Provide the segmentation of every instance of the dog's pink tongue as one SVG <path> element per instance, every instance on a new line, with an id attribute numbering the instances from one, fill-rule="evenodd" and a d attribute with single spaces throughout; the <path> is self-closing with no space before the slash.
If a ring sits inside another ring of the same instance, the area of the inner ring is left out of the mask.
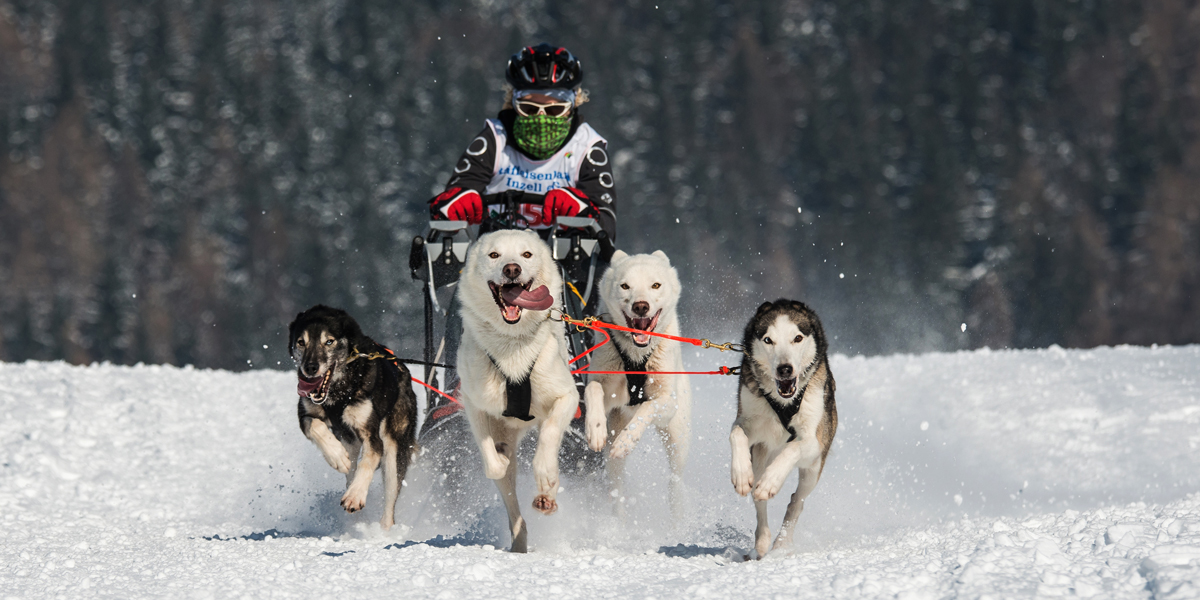
<path id="1" fill-rule="evenodd" d="M 554 301 L 546 285 L 544 285 L 532 290 L 525 290 L 518 286 L 506 287 L 502 292 L 502 296 L 505 303 L 527 309 L 532 310 L 546 310 L 553 306 Z"/>
<path id="2" fill-rule="evenodd" d="M 297 393 L 302 396 L 307 397 L 320 386 L 322 379 L 318 377 L 316 378 L 308 379 L 301 377 L 298 380 Z"/>

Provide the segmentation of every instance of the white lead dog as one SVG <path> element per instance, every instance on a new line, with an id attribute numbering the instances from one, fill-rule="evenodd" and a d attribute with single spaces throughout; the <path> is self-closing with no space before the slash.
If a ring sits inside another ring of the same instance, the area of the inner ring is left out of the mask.
<path id="1" fill-rule="evenodd" d="M 520 439 L 533 425 L 539 427 L 539 438 L 532 466 L 538 492 L 532 506 L 547 516 L 557 511 L 556 495 L 559 487 L 558 455 L 562 437 L 576 411 L 580 399 L 568 366 L 563 322 L 550 319 L 550 312 L 564 285 L 546 244 L 533 231 L 498 231 L 481 236 L 470 248 L 461 278 L 460 299 L 462 305 L 463 335 L 457 359 L 463 405 L 481 452 L 485 475 L 496 482 L 508 512 L 513 552 L 527 552 L 527 528 L 519 510 L 515 484 L 517 464 L 515 456 Z"/>
<path id="2" fill-rule="evenodd" d="M 649 425 L 653 425 L 660 434 L 670 462 L 670 497 L 673 515 L 677 521 L 683 516 L 682 478 L 690 443 L 691 389 L 688 375 L 596 375 L 584 391 L 587 414 L 586 430 L 590 448 L 599 451 L 611 441 L 607 471 L 612 485 L 620 496 L 626 459 Z M 676 271 L 663 251 L 631 256 L 617 250 L 599 285 L 601 312 L 610 322 L 635 329 L 678 336 L 680 332 L 676 310 L 682 289 Z M 653 336 L 608 329 L 613 343 L 603 345 L 594 352 L 589 371 L 656 371 L 677 372 L 683 370 L 680 343 Z"/>

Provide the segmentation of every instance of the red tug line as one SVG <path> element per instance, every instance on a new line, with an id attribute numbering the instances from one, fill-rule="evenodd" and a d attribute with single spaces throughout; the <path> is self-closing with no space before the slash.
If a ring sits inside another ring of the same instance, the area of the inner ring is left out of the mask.
<path id="1" fill-rule="evenodd" d="M 708 340 L 682 337 L 630 328 L 605 322 L 596 317 L 587 317 L 581 320 L 562 313 L 561 320 L 571 325 L 600 332 L 605 336 L 605 340 L 593 346 L 569 361 L 570 365 L 611 341 L 611 336 L 603 329 L 611 329 L 633 333 L 643 334 L 691 344 L 705 348 L 715 348 L 723 351 L 745 352 L 741 346 L 733 343 L 715 344 Z M 673 375 L 677 374 L 700 375 L 739 375 L 738 367 L 721 366 L 719 370 L 711 371 L 591 371 L 586 367 L 573 370 L 571 374 L 620 374 Z M 413 381 L 439 394 L 457 404 L 459 400 L 412 376 Z"/>

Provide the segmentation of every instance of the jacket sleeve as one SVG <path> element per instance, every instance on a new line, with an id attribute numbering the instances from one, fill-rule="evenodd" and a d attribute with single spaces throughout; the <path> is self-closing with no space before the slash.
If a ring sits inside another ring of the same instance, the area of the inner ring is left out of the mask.
<path id="1" fill-rule="evenodd" d="M 496 143 L 494 134 L 489 126 L 485 126 L 483 130 L 474 138 L 456 163 L 453 174 L 446 185 L 447 190 L 456 187 L 475 191 L 482 195 L 492 179 L 496 156 Z"/>
<path id="2" fill-rule="evenodd" d="M 578 179 L 575 187 L 585 194 L 596 208 L 600 225 L 608 234 L 611 241 L 616 242 L 616 200 L 611 161 L 607 151 L 607 143 L 600 140 L 590 148 L 581 164 Z"/>

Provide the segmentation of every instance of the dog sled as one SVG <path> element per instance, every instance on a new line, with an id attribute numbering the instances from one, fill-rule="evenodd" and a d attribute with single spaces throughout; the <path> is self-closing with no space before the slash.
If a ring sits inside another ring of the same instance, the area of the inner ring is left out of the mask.
<path id="1" fill-rule="evenodd" d="M 530 215 L 521 214 L 522 192 L 506 192 L 483 197 L 485 206 L 500 206 L 501 210 L 492 210 L 479 226 L 469 226 L 466 221 L 431 221 L 427 235 L 414 237 L 410 253 L 410 268 L 413 279 L 421 283 L 424 306 L 424 340 L 423 353 L 426 409 L 418 440 L 424 454 L 433 458 L 447 478 L 451 493 L 461 490 L 459 482 L 468 471 L 479 469 L 478 452 L 456 395 L 458 382 L 453 363 L 462 329 L 456 292 L 469 247 L 481 234 L 504 229 L 529 229 Z M 538 231 L 548 245 L 564 281 L 562 296 L 556 300 L 555 307 L 567 315 L 591 316 L 595 312 L 598 281 L 615 248 L 595 218 L 558 217 L 554 227 Z M 564 436 L 560 452 L 560 464 L 564 473 L 582 475 L 598 471 L 603 465 L 602 454 L 589 449 L 583 427 L 585 420 L 582 398 L 586 382 L 582 374 L 574 376 L 581 403 L 570 428 Z M 592 331 L 568 326 L 565 340 L 570 356 L 581 356 L 592 344 Z M 523 444 L 519 456 L 526 465 L 532 454 L 532 444 Z"/>

